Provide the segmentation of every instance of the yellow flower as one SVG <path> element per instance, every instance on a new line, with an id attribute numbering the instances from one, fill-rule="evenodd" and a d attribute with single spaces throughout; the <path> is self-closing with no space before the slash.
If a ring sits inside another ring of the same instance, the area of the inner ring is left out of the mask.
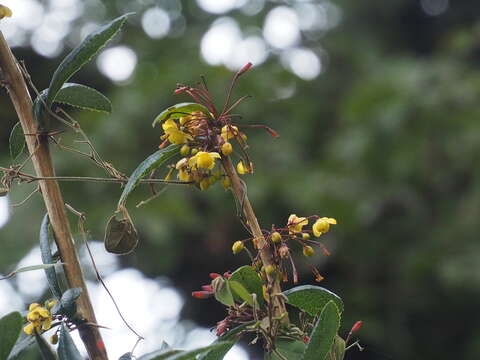
<path id="1" fill-rule="evenodd" d="M 289 217 L 287 226 L 290 232 L 291 233 L 295 233 L 302 232 L 302 230 L 303 226 L 307 225 L 309 220 L 304 217 L 297 217 L 296 214 L 291 214 Z"/>
<path id="2" fill-rule="evenodd" d="M 232 138 L 233 138 L 239 134 L 238 129 L 238 127 L 229 125 L 225 125 L 227 126 L 223 126 L 221 130 L 221 137 L 226 141 L 227 141 Z"/>
<path id="3" fill-rule="evenodd" d="M 231 143 L 227 142 L 225 142 L 221 147 L 221 151 L 223 155 L 227 156 L 231 154 L 233 150 Z"/>
<path id="4" fill-rule="evenodd" d="M 232 251 L 234 255 L 240 252 L 244 249 L 244 245 L 242 241 L 237 241 L 233 244 L 232 249 Z"/>
<path id="5" fill-rule="evenodd" d="M 32 335 L 34 331 L 40 332 L 41 330 L 45 331 L 51 328 L 52 321 L 52 317 L 50 311 L 46 308 L 41 306 L 37 303 L 32 303 L 29 307 L 29 312 L 26 318 L 29 323 L 22 330 L 28 335 Z"/>
<path id="6" fill-rule="evenodd" d="M 271 235 L 271 239 L 273 243 L 279 243 L 281 241 L 282 237 L 280 233 L 278 232 L 273 232 Z"/>
<path id="7" fill-rule="evenodd" d="M 313 226 L 312 227 L 313 234 L 317 237 L 321 236 L 324 233 L 328 232 L 331 224 L 332 225 L 337 224 L 337 221 L 333 218 L 322 217 L 322 218 L 317 219 Z"/>
<path id="8" fill-rule="evenodd" d="M 240 161 L 237 165 L 237 172 L 242 175 L 248 173 L 253 173 L 253 165 L 250 161 L 250 166 L 246 166 L 244 162 L 242 161 Z"/>
<path id="9" fill-rule="evenodd" d="M 11 9 L 3 5 L 0 5 L 0 19 L 4 18 L 5 17 L 10 17 L 12 16 L 12 12 Z"/>
<path id="10" fill-rule="evenodd" d="M 179 130 L 177 125 L 174 121 L 173 119 L 167 119 L 162 125 L 162 127 L 170 143 L 175 144 L 183 144 L 187 142 L 189 140 L 193 140 L 192 136 L 180 130 Z"/>
<path id="11" fill-rule="evenodd" d="M 190 182 L 192 179 L 191 174 L 186 171 L 182 169 L 180 169 L 177 176 L 178 176 L 178 179 L 185 182 Z"/>
<path id="12" fill-rule="evenodd" d="M 195 163 L 198 168 L 202 168 L 210 170 L 215 166 L 215 160 L 216 158 L 220 158 L 220 154 L 216 152 L 208 152 L 200 151 L 194 156 L 195 160 Z"/>
<path id="13" fill-rule="evenodd" d="M 304 256 L 309 257 L 313 255 L 315 251 L 314 250 L 312 247 L 307 245 L 303 247 L 303 252 Z"/>

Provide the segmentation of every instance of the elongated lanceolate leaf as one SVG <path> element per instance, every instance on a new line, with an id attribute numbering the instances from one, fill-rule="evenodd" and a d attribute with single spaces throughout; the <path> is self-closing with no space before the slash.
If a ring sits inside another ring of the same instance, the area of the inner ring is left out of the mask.
<path id="1" fill-rule="evenodd" d="M 334 293 L 322 287 L 310 285 L 303 285 L 305 286 L 300 286 L 284 291 L 283 293 L 288 299 L 288 303 L 314 316 L 318 315 L 327 303 L 331 300 L 335 302 L 340 312 L 343 312 L 343 301 Z"/>
<path id="2" fill-rule="evenodd" d="M 79 108 L 92 111 L 96 111 L 108 113 L 112 111 L 111 103 L 108 98 L 98 91 L 90 87 L 84 85 L 73 83 L 65 83 L 59 91 L 54 102 L 67 104 Z"/>
<path id="3" fill-rule="evenodd" d="M 68 330 L 64 324 L 62 324 L 60 332 L 59 343 L 57 351 L 58 352 L 59 360 L 84 360 L 79 351 L 76 347 L 72 338 Z"/>
<path id="4" fill-rule="evenodd" d="M 15 344 L 8 357 L 8 360 L 14 360 L 21 359 L 20 354 L 25 350 L 35 344 L 35 338 L 22 332 L 19 338 Z"/>
<path id="5" fill-rule="evenodd" d="M 325 360 L 332 347 L 336 335 L 340 326 L 340 313 L 334 301 L 329 301 L 325 306 L 321 312 L 318 320 L 311 334 L 309 343 L 307 345 L 302 360 Z"/>
<path id="6" fill-rule="evenodd" d="M 64 83 L 96 54 L 99 50 L 105 46 L 108 42 L 120 29 L 128 17 L 133 13 L 128 13 L 117 18 L 97 30 L 86 37 L 81 44 L 69 53 L 63 60 L 54 73 L 49 87 L 46 104 L 49 108 L 56 98 L 58 92 Z"/>
<path id="7" fill-rule="evenodd" d="M 23 151 L 25 147 L 25 139 L 22 128 L 20 122 L 17 122 L 12 129 L 10 134 L 9 141 L 10 154 L 12 159 L 15 160 Z"/>
<path id="8" fill-rule="evenodd" d="M 21 314 L 18 312 L 13 312 L 6 315 L 0 319 L 0 360 L 6 360 L 19 337 L 21 331 L 23 320 Z"/>
<path id="9" fill-rule="evenodd" d="M 159 150 L 151 155 L 140 164 L 135 170 L 130 177 L 121 195 L 118 203 L 118 207 L 124 204 L 128 196 L 135 188 L 139 184 L 140 180 L 149 174 L 153 170 L 159 167 L 176 155 L 178 154 L 179 145 L 171 145 L 167 147 Z"/>
<path id="10" fill-rule="evenodd" d="M 155 127 L 158 123 L 162 123 L 164 121 L 168 119 L 176 119 L 190 114 L 193 112 L 201 112 L 210 117 L 210 113 L 206 107 L 200 104 L 196 103 L 191 103 L 185 102 L 187 103 L 180 103 L 172 106 L 161 112 L 155 119 L 152 124 L 152 127 Z"/>
<path id="11" fill-rule="evenodd" d="M 18 273 L 32 271 L 44 269 L 44 270 L 48 269 L 53 268 L 58 264 L 41 264 L 37 265 L 33 265 L 19 268 L 13 271 L 6 276 L 2 278 L 0 278 L 0 280 L 2 280 L 10 278 L 14 276 Z"/>
<path id="12" fill-rule="evenodd" d="M 233 342 L 219 342 L 208 346 L 188 351 L 177 354 L 172 356 L 164 359 L 173 360 L 196 360 L 198 355 L 204 354 L 213 351 L 218 352 L 225 351 L 225 354 L 233 346 Z M 222 358 L 218 358 L 214 360 L 220 360 L 224 357 L 222 355 Z"/>
<path id="13" fill-rule="evenodd" d="M 37 344 L 38 348 L 39 348 L 42 359 L 43 360 L 57 360 L 57 358 L 49 344 L 46 341 L 43 337 L 36 332 L 35 333 L 35 337 Z"/>
<path id="14" fill-rule="evenodd" d="M 43 219 L 41 224 L 39 238 L 40 248 L 42 260 L 43 264 L 50 264 L 54 263 L 52 255 L 52 251 L 50 245 L 51 241 L 53 241 L 53 234 L 50 228 L 48 214 L 46 214 Z M 45 272 L 50 289 L 55 298 L 60 299 L 62 294 L 58 280 L 56 271 L 54 267 L 45 268 Z"/>

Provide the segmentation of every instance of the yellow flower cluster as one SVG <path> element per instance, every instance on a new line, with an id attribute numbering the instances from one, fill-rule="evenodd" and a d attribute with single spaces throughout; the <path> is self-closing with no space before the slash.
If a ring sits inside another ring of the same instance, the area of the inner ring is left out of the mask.
<path id="1" fill-rule="evenodd" d="M 175 168 L 178 172 L 177 176 L 179 180 L 187 182 L 193 182 L 197 184 L 201 190 L 206 190 L 218 180 L 221 178 L 225 179 L 222 181 L 224 186 L 228 188 L 229 184 L 225 180 L 229 178 L 220 171 L 212 171 L 215 167 L 217 159 L 221 158 L 220 154 L 216 152 L 197 151 L 193 156 L 183 158 L 176 163 Z"/>
<path id="2" fill-rule="evenodd" d="M 37 303 L 32 303 L 29 307 L 29 311 L 26 318 L 29 323 L 22 330 L 28 335 L 33 335 L 35 330 L 38 333 L 45 331 L 51 328 L 52 320 L 52 316 L 49 310 L 55 305 L 56 301 L 54 300 L 47 303 L 45 307 L 44 307 Z"/>

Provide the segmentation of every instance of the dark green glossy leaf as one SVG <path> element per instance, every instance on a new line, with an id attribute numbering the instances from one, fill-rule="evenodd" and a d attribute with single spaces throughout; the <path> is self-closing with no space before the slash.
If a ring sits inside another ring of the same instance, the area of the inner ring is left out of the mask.
<path id="1" fill-rule="evenodd" d="M 84 85 L 73 83 L 65 83 L 59 91 L 55 99 L 55 102 L 60 103 L 67 104 L 75 107 L 92 111 L 96 111 L 108 113 L 112 111 L 111 103 L 108 98 L 98 91 L 90 87 Z"/>
<path id="2" fill-rule="evenodd" d="M 46 341 L 42 336 L 35 332 L 35 339 L 37 343 L 41 356 L 43 360 L 57 360 L 57 358 L 49 344 Z"/>
<path id="3" fill-rule="evenodd" d="M 260 305 L 264 303 L 262 288 L 262 281 L 260 277 L 257 273 L 252 266 L 245 265 L 239 268 L 235 271 L 232 274 L 230 281 L 235 281 L 241 284 L 250 294 L 255 293 L 257 300 Z"/>
<path id="4" fill-rule="evenodd" d="M 107 251 L 114 254 L 123 255 L 127 254 L 134 250 L 138 244 L 138 234 L 134 226 L 128 218 L 117 220 L 114 214 L 108 221 L 105 233 L 104 244 Z"/>
<path id="5" fill-rule="evenodd" d="M 53 234 L 50 227 L 48 213 L 43 218 L 40 229 L 39 239 L 42 261 L 45 264 L 50 264 L 54 263 L 51 250 L 50 243 L 53 242 Z M 50 289 L 55 298 L 60 299 L 62 294 L 58 280 L 56 271 L 54 267 L 45 268 L 45 272 Z"/>
<path id="6" fill-rule="evenodd" d="M 221 352 L 225 351 L 225 354 L 233 346 L 233 342 L 219 342 L 208 346 L 188 351 L 183 352 L 164 359 L 173 360 L 196 360 L 197 356 L 203 354 L 210 352 L 215 352 L 220 354 Z M 214 360 L 219 360 L 223 358 L 223 355 L 222 358 L 217 358 Z"/>
<path id="7" fill-rule="evenodd" d="M 133 13 L 128 13 L 117 18 L 97 30 L 86 37 L 81 44 L 70 52 L 63 60 L 54 73 L 50 83 L 46 103 L 49 108 L 54 101 L 58 92 L 66 81 L 82 67 L 88 62 L 89 62 L 96 53 L 107 44 L 110 39 L 118 32 L 128 17 Z"/>
<path id="8" fill-rule="evenodd" d="M 25 350 L 29 347 L 35 344 L 35 338 L 26 334 L 22 332 L 21 336 L 20 337 L 11 351 L 9 357 L 8 355 L 8 360 L 15 360 L 20 358 L 19 355 Z"/>
<path id="9" fill-rule="evenodd" d="M 138 360 L 162 360 L 170 358 L 170 357 L 184 352 L 185 351 L 180 350 L 170 349 L 161 349 L 144 355 L 138 358 Z"/>
<path id="10" fill-rule="evenodd" d="M 200 104 L 196 103 L 191 103 L 185 102 L 187 103 L 180 103 L 172 106 L 161 112 L 155 119 L 152 124 L 153 127 L 162 122 L 168 119 L 176 119 L 190 114 L 193 112 L 202 112 L 208 116 L 210 116 L 210 113 L 206 107 Z"/>
<path id="11" fill-rule="evenodd" d="M 294 340 L 278 339 L 275 344 L 276 349 L 275 350 L 287 359 L 301 359 L 305 350 L 305 345 L 303 342 Z M 278 356 L 274 351 L 270 353 L 265 355 L 265 360 L 284 360 Z"/>
<path id="12" fill-rule="evenodd" d="M 343 311 L 343 301 L 334 293 L 322 287 L 310 285 L 303 285 L 305 286 L 300 286 L 284 291 L 283 293 L 288 299 L 288 303 L 314 316 L 318 315 L 323 308 L 330 300 L 334 301 L 341 314 Z"/>
<path id="13" fill-rule="evenodd" d="M 167 147 L 159 150 L 151 155 L 140 164 L 135 170 L 130 177 L 122 193 L 118 203 L 118 207 L 124 204 L 128 196 L 135 188 L 139 184 L 140 180 L 150 173 L 153 170 L 159 167 L 176 155 L 178 154 L 179 145 L 171 145 Z"/>
<path id="14" fill-rule="evenodd" d="M 25 138 L 22 127 L 20 123 L 21 122 L 17 122 L 12 129 L 10 134 L 9 141 L 10 154 L 12 159 L 15 160 L 23 151 L 25 147 Z"/>
<path id="15" fill-rule="evenodd" d="M 251 322 L 243 324 L 234 328 L 229 330 L 215 340 L 213 344 L 221 342 L 225 342 L 227 341 L 231 342 L 232 346 L 240 339 L 240 333 L 244 330 L 250 325 L 256 322 L 251 320 Z M 225 354 L 229 351 L 231 347 L 217 350 L 212 350 L 199 356 L 197 360 L 211 360 L 222 359 Z"/>
<path id="16" fill-rule="evenodd" d="M 329 301 L 322 310 L 318 320 L 311 334 L 309 343 L 307 345 L 304 353 L 303 360 L 325 360 L 332 347 L 336 335 L 340 326 L 340 313 L 334 301 Z"/>
<path id="17" fill-rule="evenodd" d="M 23 322 L 23 318 L 19 312 L 11 312 L 0 319 L 0 360 L 6 360 L 8 357 L 19 337 L 22 328 Z"/>
<path id="18" fill-rule="evenodd" d="M 58 351 L 59 360 L 84 360 L 80 353 L 76 347 L 70 334 L 66 326 L 62 323 L 60 331 L 59 342 L 57 353 Z"/>
<path id="19" fill-rule="evenodd" d="M 213 280 L 212 284 L 214 291 L 214 295 L 217 301 L 218 301 L 225 305 L 229 306 L 233 306 L 234 304 L 234 300 L 233 295 L 230 288 L 229 283 L 227 280 L 221 277 L 217 277 L 217 278 Z"/>
<path id="20" fill-rule="evenodd" d="M 345 346 L 346 348 L 345 340 L 340 337 L 340 336 L 336 335 L 334 341 L 334 343 L 330 351 L 327 355 L 327 360 L 343 360 L 345 355 Z"/>

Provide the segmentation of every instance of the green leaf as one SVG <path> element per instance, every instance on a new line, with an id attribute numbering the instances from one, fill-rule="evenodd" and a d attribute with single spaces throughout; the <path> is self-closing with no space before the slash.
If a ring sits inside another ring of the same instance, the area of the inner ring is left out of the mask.
<path id="1" fill-rule="evenodd" d="M 63 84 L 74 74 L 88 62 L 89 62 L 96 53 L 107 44 L 120 29 L 128 17 L 133 13 L 128 13 L 117 18 L 87 36 L 82 43 L 70 52 L 63 60 L 55 71 L 51 80 L 46 101 L 47 107 L 51 106 Z"/>
<path id="2" fill-rule="evenodd" d="M 171 145 L 167 147 L 159 150 L 151 155 L 140 164 L 135 170 L 130 177 L 121 195 L 118 203 L 118 207 L 124 204 L 128 196 L 135 188 L 139 184 L 140 180 L 150 173 L 153 170 L 157 168 L 162 165 L 173 157 L 178 154 L 178 150 L 181 145 Z"/>
<path id="3" fill-rule="evenodd" d="M 181 350 L 169 349 L 161 349 L 144 355 L 138 358 L 138 360 L 163 360 L 168 358 L 174 355 L 185 352 Z"/>
<path id="4" fill-rule="evenodd" d="M 9 140 L 10 154 L 12 159 L 15 160 L 23 151 L 25 147 L 25 138 L 22 127 L 20 123 L 21 122 L 17 122 L 12 129 L 10 135 Z"/>
<path id="5" fill-rule="evenodd" d="M 235 281 L 241 284 L 250 294 L 255 293 L 257 300 L 260 305 L 264 302 L 263 296 L 262 285 L 262 281 L 260 277 L 257 273 L 252 266 L 245 265 L 239 268 L 233 272 L 231 277 L 228 281 Z"/>
<path id="6" fill-rule="evenodd" d="M 190 114 L 193 112 L 203 112 L 205 115 L 210 116 L 210 113 L 206 107 L 200 104 L 196 103 L 191 103 L 185 102 L 187 103 L 180 103 L 172 106 L 161 112 L 155 119 L 152 124 L 152 127 L 154 127 L 158 124 L 168 119 L 176 119 Z"/>
<path id="7" fill-rule="evenodd" d="M 76 347 L 70 334 L 64 323 L 62 323 L 60 331 L 59 342 L 57 352 L 60 360 L 84 360 L 80 353 Z"/>
<path id="8" fill-rule="evenodd" d="M 228 282 L 233 293 L 239 297 L 248 304 L 252 306 L 253 306 L 254 302 L 253 297 L 245 287 L 240 283 L 236 281 L 228 280 Z"/>
<path id="9" fill-rule="evenodd" d="M 213 280 L 212 285 L 212 286 L 214 290 L 214 295 L 217 301 L 218 301 L 225 305 L 229 306 L 233 306 L 234 304 L 234 300 L 233 295 L 230 288 L 229 283 L 227 280 L 221 277 L 218 277 Z"/>
<path id="10" fill-rule="evenodd" d="M 340 314 L 337 306 L 334 301 L 330 300 L 325 306 L 321 312 L 318 320 L 311 334 L 309 342 L 305 350 L 304 355 L 302 360 L 325 360 L 327 355 L 331 349 L 334 341 L 334 339 L 337 334 L 340 324 Z"/>
<path id="11" fill-rule="evenodd" d="M 345 346 L 346 348 L 345 340 L 340 337 L 340 336 L 336 335 L 334 341 L 334 343 L 330 351 L 327 355 L 327 360 L 343 360 L 345 355 Z"/>
<path id="12" fill-rule="evenodd" d="M 15 270 L 10 273 L 4 277 L 0 278 L 0 280 L 2 280 L 10 278 L 14 276 L 18 273 L 32 271 L 38 270 L 51 268 L 56 266 L 58 264 L 38 264 L 40 265 L 35 265 L 23 267 Z"/>
<path id="13" fill-rule="evenodd" d="M 34 344 L 35 344 L 35 338 L 22 332 L 19 339 L 15 344 L 9 355 L 8 360 L 13 360 L 18 359 L 18 356 L 26 349 Z"/>
<path id="14" fill-rule="evenodd" d="M 65 291 L 61 297 L 60 301 L 52 308 L 52 313 L 56 315 L 57 314 L 62 314 L 68 317 L 68 318 L 72 318 L 76 313 L 77 308 L 76 305 L 76 301 L 81 294 L 82 290 L 81 288 L 70 288 Z"/>
<path id="15" fill-rule="evenodd" d="M 43 360 L 57 360 L 57 358 L 49 344 L 46 341 L 43 337 L 36 332 L 35 333 L 35 339 L 39 348 L 41 356 Z"/>
<path id="16" fill-rule="evenodd" d="M 311 285 L 303 285 L 305 286 L 300 286 L 284 291 L 283 293 L 288 299 L 288 303 L 314 316 L 318 315 L 320 312 L 329 301 L 334 301 L 341 314 L 344 308 L 342 299 L 332 292 L 322 287 Z"/>
<path id="17" fill-rule="evenodd" d="M 42 260 L 43 264 L 50 264 L 54 263 L 51 250 L 50 243 L 54 241 L 53 238 L 53 234 L 50 227 L 48 214 L 45 214 L 41 224 L 39 238 L 40 248 Z M 62 295 L 61 289 L 59 283 L 56 271 L 54 267 L 45 268 L 45 272 L 50 289 L 55 298 L 60 299 Z"/>
<path id="18" fill-rule="evenodd" d="M 59 91 L 54 102 L 66 104 L 82 109 L 93 111 L 105 112 L 106 113 L 111 113 L 112 109 L 110 100 L 100 92 L 90 87 L 84 85 L 73 83 L 65 83 Z"/>
<path id="19" fill-rule="evenodd" d="M 8 357 L 19 337 L 22 328 L 23 322 L 23 318 L 19 312 L 11 312 L 0 319 L 0 360 L 6 360 Z"/>
<path id="20" fill-rule="evenodd" d="M 275 342 L 276 351 L 287 359 L 301 359 L 305 350 L 306 345 L 302 341 L 292 340 L 280 339 Z M 265 355 L 265 360 L 284 360 L 278 356 L 274 351 L 270 353 Z"/>
<path id="21" fill-rule="evenodd" d="M 164 359 L 173 360 L 195 360 L 198 355 L 204 354 L 211 351 L 216 352 L 220 354 L 221 352 L 225 351 L 225 354 L 233 346 L 233 342 L 218 342 L 205 347 L 200 348 L 180 353 Z M 223 355 L 222 358 L 217 358 L 214 360 L 219 360 L 223 358 Z M 215 358 L 210 358 L 213 360 Z"/>

